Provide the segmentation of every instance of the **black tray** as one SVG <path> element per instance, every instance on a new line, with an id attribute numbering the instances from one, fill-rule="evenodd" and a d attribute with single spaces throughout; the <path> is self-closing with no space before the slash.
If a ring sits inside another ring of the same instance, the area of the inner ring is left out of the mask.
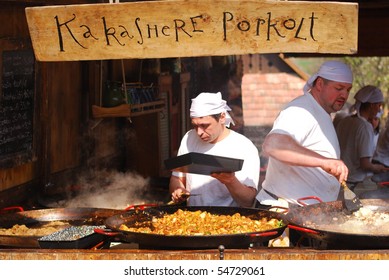
<path id="1" fill-rule="evenodd" d="M 177 157 L 166 159 L 164 162 L 166 168 L 173 171 L 177 171 L 187 173 L 193 173 L 197 174 L 208 175 L 214 172 L 235 172 L 241 170 L 244 160 L 219 156 L 205 154 L 192 152 Z"/>
<path id="2" fill-rule="evenodd" d="M 95 233 L 94 230 L 96 228 L 104 228 L 104 226 L 91 226 L 83 225 L 81 226 L 72 226 L 67 228 L 42 237 L 38 239 L 39 244 L 40 248 L 45 249 L 87 249 L 92 247 L 103 241 L 106 237 L 103 235 Z"/>

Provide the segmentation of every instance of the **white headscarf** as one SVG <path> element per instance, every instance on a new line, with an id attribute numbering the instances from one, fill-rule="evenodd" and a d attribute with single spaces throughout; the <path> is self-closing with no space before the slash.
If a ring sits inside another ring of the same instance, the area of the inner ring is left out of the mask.
<path id="1" fill-rule="evenodd" d="M 203 92 L 199 94 L 196 98 L 192 99 L 190 111 L 190 117 L 192 118 L 201 117 L 218 114 L 224 112 L 226 120 L 225 124 L 228 128 L 231 122 L 234 126 L 235 124 L 230 115 L 227 111 L 231 111 L 231 108 L 228 106 L 226 101 L 222 99 L 220 92 L 214 93 Z"/>
<path id="2" fill-rule="evenodd" d="M 304 87 L 304 92 L 308 92 L 312 87 L 314 82 L 319 76 L 325 79 L 337 82 L 348 83 L 352 84 L 353 80 L 353 75 L 351 70 L 349 66 L 343 62 L 337 61 L 328 61 L 323 63 L 317 73 L 316 73 L 309 78 Z"/>
<path id="3" fill-rule="evenodd" d="M 354 106 L 358 113 L 359 113 L 360 107 L 362 103 L 367 103 L 365 102 L 372 103 L 381 103 L 385 100 L 383 94 L 380 89 L 376 87 L 371 85 L 368 85 L 363 87 L 355 94 L 355 104 Z"/>

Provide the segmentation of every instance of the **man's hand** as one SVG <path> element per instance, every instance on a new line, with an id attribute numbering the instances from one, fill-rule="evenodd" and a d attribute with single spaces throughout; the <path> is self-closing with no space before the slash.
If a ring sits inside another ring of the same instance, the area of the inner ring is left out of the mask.
<path id="1" fill-rule="evenodd" d="M 323 170 L 337 178 L 340 183 L 344 182 L 342 181 L 347 181 L 348 175 L 348 169 L 346 165 L 345 165 L 343 161 L 334 159 L 325 159 L 324 161 L 323 159 L 323 164 L 322 168 Z"/>
<path id="2" fill-rule="evenodd" d="M 184 188 L 177 188 L 176 190 L 172 192 L 171 198 L 174 203 L 179 203 L 184 201 L 189 197 L 185 195 L 187 194 L 191 194 Z"/>
<path id="3" fill-rule="evenodd" d="M 235 173 L 233 172 L 231 173 L 219 172 L 215 173 L 211 173 L 210 176 L 218 180 L 222 183 L 226 185 L 232 183 L 235 179 L 236 181 Z"/>

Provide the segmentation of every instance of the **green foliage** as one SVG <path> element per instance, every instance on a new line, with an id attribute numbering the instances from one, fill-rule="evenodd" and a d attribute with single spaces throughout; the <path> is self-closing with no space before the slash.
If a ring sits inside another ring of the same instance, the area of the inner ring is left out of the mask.
<path id="1" fill-rule="evenodd" d="M 348 99 L 348 104 L 354 104 L 355 100 L 354 99 L 355 93 L 362 87 L 366 85 L 372 85 L 380 88 L 384 96 L 384 103 L 383 105 L 384 113 L 380 123 L 386 123 L 386 120 L 389 113 L 389 57 L 356 57 L 347 56 L 343 57 L 325 57 L 303 58 L 296 58 L 295 63 L 304 71 L 309 75 L 314 74 L 323 62 L 329 60 L 342 60 L 350 66 L 354 75 L 353 87 Z"/>
<path id="2" fill-rule="evenodd" d="M 350 97 L 353 101 L 354 94 L 362 87 L 366 85 L 372 85 L 376 86 L 381 89 L 384 95 L 385 99 L 384 106 L 386 110 L 388 109 L 389 99 L 388 93 L 389 91 L 389 57 L 344 57 L 343 59 L 352 69 L 354 76 L 353 90 L 353 94 L 350 94 Z"/>

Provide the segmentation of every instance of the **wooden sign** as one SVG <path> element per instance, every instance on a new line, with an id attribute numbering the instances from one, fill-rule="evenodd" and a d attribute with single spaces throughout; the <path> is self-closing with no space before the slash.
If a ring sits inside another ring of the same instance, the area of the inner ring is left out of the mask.
<path id="1" fill-rule="evenodd" d="M 354 3 L 294 1 L 216 0 L 204 0 L 200 1 L 159 1 L 106 4 L 94 4 L 36 7 L 26 8 L 26 15 L 35 55 L 38 61 L 102 60 L 109 59 L 187 57 L 204 56 L 234 55 L 256 53 L 321 53 L 352 54 L 357 52 L 358 4 Z"/>

